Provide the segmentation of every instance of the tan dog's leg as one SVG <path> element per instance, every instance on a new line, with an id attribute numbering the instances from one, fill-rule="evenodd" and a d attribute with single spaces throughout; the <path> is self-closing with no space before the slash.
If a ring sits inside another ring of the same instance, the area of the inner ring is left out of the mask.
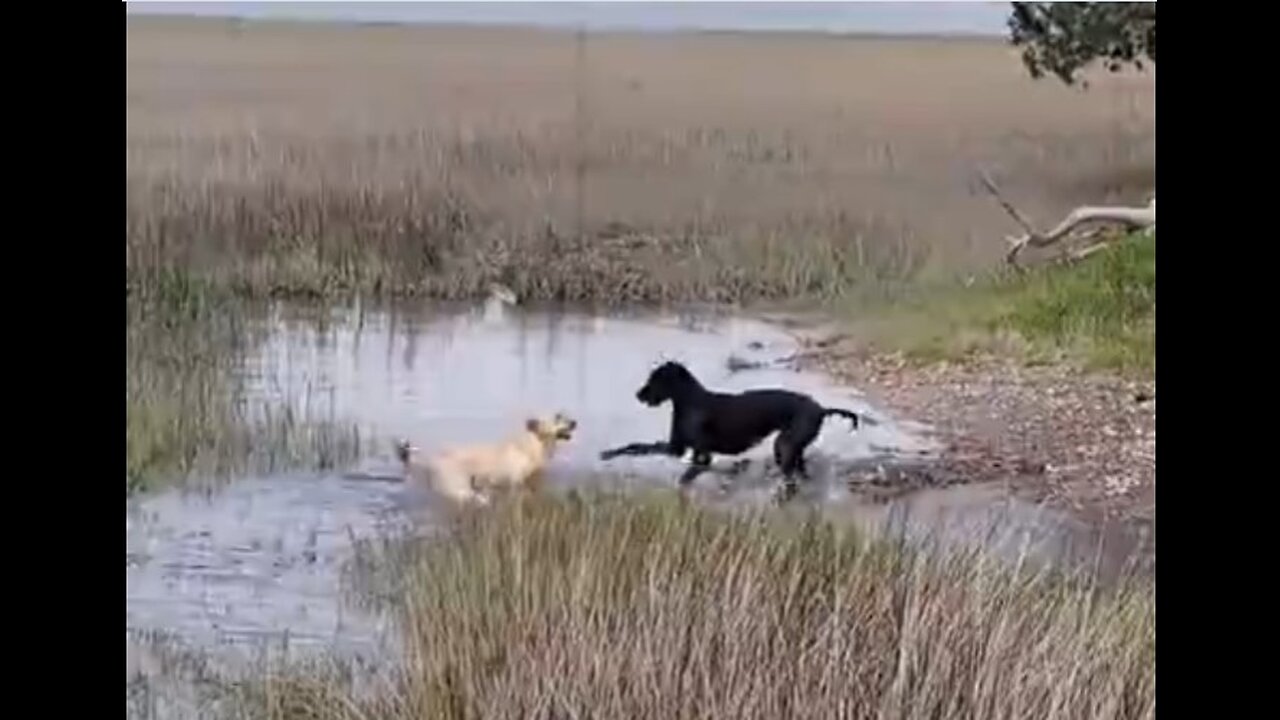
<path id="1" fill-rule="evenodd" d="M 526 490 L 536 493 L 541 492 L 545 483 L 545 475 L 543 469 L 538 469 L 529 476 L 524 484 Z"/>

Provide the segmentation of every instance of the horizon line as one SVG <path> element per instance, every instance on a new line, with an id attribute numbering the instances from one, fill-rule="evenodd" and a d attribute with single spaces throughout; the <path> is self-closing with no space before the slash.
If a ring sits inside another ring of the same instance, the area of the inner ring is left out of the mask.
<path id="1" fill-rule="evenodd" d="M 838 39 L 928 39 L 951 40 L 1007 40 L 1004 34 L 974 30 L 907 31 L 805 28 L 736 28 L 692 25 L 655 28 L 619 24 L 501 21 L 455 19 L 447 20 L 414 19 L 398 20 L 380 20 L 349 18 L 289 17 L 257 17 L 231 13 L 130 12 L 125 15 L 128 21 L 157 21 L 232 22 L 244 24 L 271 25 L 293 24 L 344 27 L 379 28 L 451 28 L 526 30 L 548 32 L 659 35 L 806 35 Z"/>

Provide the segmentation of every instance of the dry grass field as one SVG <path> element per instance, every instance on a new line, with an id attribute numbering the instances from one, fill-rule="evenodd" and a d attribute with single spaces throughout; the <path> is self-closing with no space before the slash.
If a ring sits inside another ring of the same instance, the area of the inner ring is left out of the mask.
<path id="1" fill-rule="evenodd" d="M 334 25 L 130 17 L 127 26 L 128 261 L 135 280 L 156 269 L 184 269 L 253 293 L 328 295 L 346 290 L 464 296 L 499 278 L 529 297 L 595 300 L 739 300 L 840 294 L 868 280 L 900 280 L 987 264 L 1003 250 L 1002 236 L 1015 228 L 973 178 L 977 166 L 988 167 L 1022 209 L 1046 224 L 1076 203 L 1136 199 L 1154 183 L 1154 74 L 1095 76 L 1087 93 L 1028 79 L 1014 52 L 998 40 L 906 39 L 730 34 L 589 34 L 525 29 Z"/>

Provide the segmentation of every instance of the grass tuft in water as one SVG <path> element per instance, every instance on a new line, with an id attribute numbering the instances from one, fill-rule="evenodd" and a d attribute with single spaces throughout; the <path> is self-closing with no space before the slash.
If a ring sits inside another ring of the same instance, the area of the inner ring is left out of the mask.
<path id="1" fill-rule="evenodd" d="M 199 478 L 218 480 L 236 474 L 300 468 L 331 469 L 359 455 L 362 440 L 357 430 L 331 420 L 302 417 L 288 408 L 251 414 L 235 372 L 246 351 L 263 338 L 245 322 L 249 308 L 233 296 L 180 273 L 158 273 L 147 282 L 129 287 L 126 334 L 126 491 L 129 495 Z"/>

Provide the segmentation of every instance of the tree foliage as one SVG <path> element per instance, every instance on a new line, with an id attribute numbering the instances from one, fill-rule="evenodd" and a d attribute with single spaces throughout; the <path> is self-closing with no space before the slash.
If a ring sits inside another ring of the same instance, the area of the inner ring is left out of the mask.
<path id="1" fill-rule="evenodd" d="M 1014 2 L 1008 25 L 1013 45 L 1022 49 L 1022 60 L 1032 77 L 1037 79 L 1051 73 L 1067 85 L 1074 85 L 1080 70 L 1095 61 L 1100 61 L 1109 71 L 1116 72 L 1128 64 L 1143 70 L 1145 61 L 1154 64 L 1156 53 L 1156 4 L 1131 2 L 1083 3 Z"/>

